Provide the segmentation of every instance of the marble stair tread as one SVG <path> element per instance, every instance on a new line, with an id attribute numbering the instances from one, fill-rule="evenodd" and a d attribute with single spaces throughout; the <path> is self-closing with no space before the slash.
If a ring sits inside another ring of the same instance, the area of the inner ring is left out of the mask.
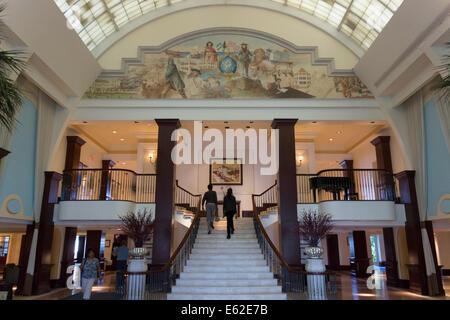
<path id="1" fill-rule="evenodd" d="M 262 286 L 216 286 L 187 286 L 177 285 L 172 288 L 172 293 L 192 293 L 215 294 L 234 294 L 238 293 L 243 294 L 272 293 L 281 293 L 281 287 L 276 285 Z"/>
<path id="2" fill-rule="evenodd" d="M 192 251 L 193 254 L 197 253 L 200 254 L 214 254 L 218 253 L 223 254 L 257 254 L 262 252 L 259 248 L 233 248 L 223 249 L 225 248 L 219 249 L 215 248 L 211 249 L 203 248 L 193 248 Z"/>
<path id="3" fill-rule="evenodd" d="M 197 238 L 195 244 L 220 244 L 224 243 L 228 245 L 231 243 L 235 245 L 244 244 L 255 244 L 259 245 L 256 238 L 254 239 L 248 239 L 234 238 L 228 239 L 220 238 L 214 239 L 216 238 L 208 239 L 201 239 Z"/>
<path id="4" fill-rule="evenodd" d="M 197 236 L 197 239 L 217 239 L 220 237 L 225 237 L 226 239 L 226 234 L 224 233 L 218 233 L 214 234 L 214 230 L 211 234 L 204 233 L 204 234 L 199 233 Z M 256 239 L 256 235 L 254 234 L 233 234 L 232 237 L 232 239 Z"/>
<path id="5" fill-rule="evenodd" d="M 237 287 L 260 286 L 277 286 L 277 279 L 237 279 L 239 280 L 233 279 L 178 279 L 176 282 L 176 286 L 183 287 L 189 286 L 200 287 L 221 287 L 228 286 Z"/>
<path id="6" fill-rule="evenodd" d="M 224 265 L 237 266 L 241 266 L 243 267 L 251 265 L 267 265 L 267 262 L 263 259 L 252 260 L 248 259 L 236 260 L 218 260 L 202 259 L 199 259 L 195 260 L 189 260 L 186 265 L 190 265 L 195 266 L 193 265 L 216 266 Z"/>
<path id="7" fill-rule="evenodd" d="M 249 260 L 253 259 L 254 260 L 264 260 L 264 258 L 262 254 L 261 253 L 257 254 L 239 254 L 241 253 L 234 254 L 236 253 L 230 254 L 222 254 L 217 252 L 212 254 L 198 253 L 193 253 L 191 254 L 189 259 L 191 260 L 198 259 L 221 260 L 245 260 L 245 259 Z"/>
<path id="8" fill-rule="evenodd" d="M 203 294 L 184 294 L 179 293 L 175 294 L 168 294 L 167 299 L 170 300 L 286 300 L 288 295 L 281 293 L 269 293 L 247 294 Z"/>
<path id="9" fill-rule="evenodd" d="M 203 243 L 198 243 L 194 244 L 193 248 L 196 249 L 230 249 L 234 248 L 243 249 L 259 249 L 260 251 L 260 246 L 256 243 L 234 243 L 230 246 L 230 242 L 214 243 L 215 244 L 205 242 Z"/>
<path id="10" fill-rule="evenodd" d="M 211 273 L 230 272 L 236 272 L 236 268 L 237 267 L 228 265 L 210 266 L 206 266 L 186 265 L 183 270 L 183 272 L 207 272 Z M 269 266 L 247 266 L 246 268 L 246 272 L 268 272 L 270 271 Z"/>
<path id="11" fill-rule="evenodd" d="M 264 279 L 273 279 L 274 277 L 271 272 L 256 272 L 252 273 L 244 272 L 219 273 L 191 272 L 182 272 L 180 275 L 180 279 L 185 279 L 208 280 L 234 280 L 238 281 L 241 280 Z"/>

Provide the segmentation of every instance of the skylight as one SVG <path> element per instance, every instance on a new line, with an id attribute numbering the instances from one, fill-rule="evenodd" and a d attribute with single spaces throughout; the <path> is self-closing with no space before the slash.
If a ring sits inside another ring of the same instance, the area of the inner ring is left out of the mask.
<path id="1" fill-rule="evenodd" d="M 315 16 L 331 25 L 351 38 L 367 50 L 391 18 L 404 0 L 272 0 L 292 7 Z M 153 10 L 185 0 L 54 0 L 67 19 L 68 25 L 72 27 L 91 51 L 110 35 L 117 31 L 129 22 Z"/>

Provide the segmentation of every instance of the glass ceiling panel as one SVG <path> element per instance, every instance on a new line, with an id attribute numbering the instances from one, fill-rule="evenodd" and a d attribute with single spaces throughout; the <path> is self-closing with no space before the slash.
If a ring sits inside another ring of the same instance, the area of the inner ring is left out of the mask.
<path id="1" fill-rule="evenodd" d="M 367 50 L 392 17 L 404 0 L 272 0 L 298 9 L 314 16 L 328 23 L 351 38 L 360 45 L 363 49 Z M 88 48 L 92 50 L 106 38 L 129 22 L 153 10 L 185 0 L 54 0 L 67 19 L 69 24 L 79 35 Z"/>

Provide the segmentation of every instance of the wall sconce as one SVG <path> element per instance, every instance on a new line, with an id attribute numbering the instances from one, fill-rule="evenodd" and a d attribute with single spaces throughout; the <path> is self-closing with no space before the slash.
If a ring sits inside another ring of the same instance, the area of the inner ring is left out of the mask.
<path id="1" fill-rule="evenodd" d="M 152 163 L 154 163 L 155 157 L 154 158 L 154 153 L 152 152 L 150 152 L 147 157 L 149 162 Z"/>
<path id="2" fill-rule="evenodd" d="M 301 167 L 303 159 L 303 155 L 302 157 L 301 155 L 297 157 L 297 162 L 299 167 Z"/>

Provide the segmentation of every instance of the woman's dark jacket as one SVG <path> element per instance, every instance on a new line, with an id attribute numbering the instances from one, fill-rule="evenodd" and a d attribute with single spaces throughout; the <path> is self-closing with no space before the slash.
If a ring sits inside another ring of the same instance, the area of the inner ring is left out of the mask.
<path id="1" fill-rule="evenodd" d="M 231 195 L 232 196 L 226 196 L 224 197 L 223 206 L 223 212 L 226 214 L 234 214 L 237 212 L 236 207 L 236 199 L 235 197 Z"/>

